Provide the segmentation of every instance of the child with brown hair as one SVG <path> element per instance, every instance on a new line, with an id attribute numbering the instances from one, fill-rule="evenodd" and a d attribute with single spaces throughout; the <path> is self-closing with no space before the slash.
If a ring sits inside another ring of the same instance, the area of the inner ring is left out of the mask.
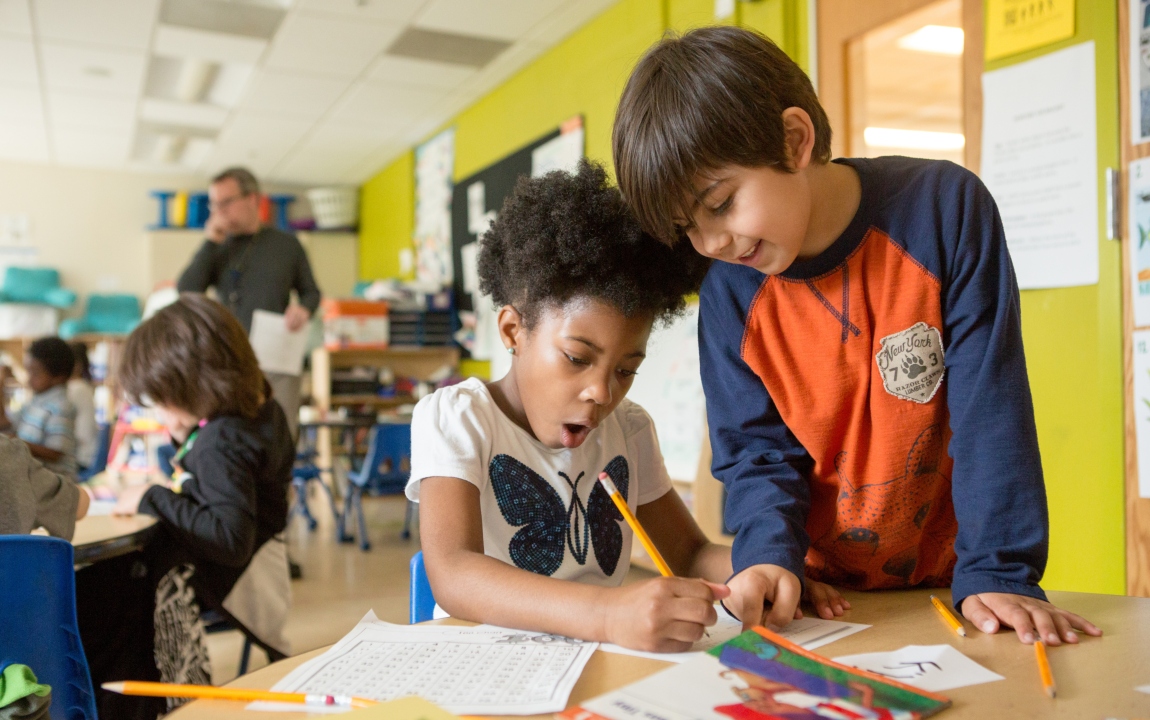
<path id="1" fill-rule="evenodd" d="M 199 609 L 210 608 L 234 619 L 226 601 L 245 573 L 254 571 L 262 558 L 279 559 L 286 579 L 286 554 L 276 536 L 286 525 L 287 493 L 295 451 L 285 417 L 272 395 L 241 326 L 223 306 L 203 296 L 186 294 L 138 327 L 126 342 L 118 373 L 128 399 L 155 408 L 177 447 L 175 475 L 168 484 L 130 487 L 117 499 L 116 514 L 144 513 L 157 517 L 159 530 L 143 556 L 148 581 L 143 586 L 146 609 L 122 607 L 132 601 L 116 584 L 99 582 L 106 562 L 78 573 L 77 588 L 82 634 L 96 686 L 103 680 L 156 679 L 178 682 L 209 682 L 206 653 L 188 651 L 188 643 L 200 643 Z M 100 715 L 119 718 L 151 712 L 145 700 L 102 695 Z M 138 578 L 131 558 L 120 566 L 127 584 Z M 144 626 L 124 627 L 108 604 L 125 609 L 123 616 Z M 245 626 L 274 657 L 276 648 Z"/>

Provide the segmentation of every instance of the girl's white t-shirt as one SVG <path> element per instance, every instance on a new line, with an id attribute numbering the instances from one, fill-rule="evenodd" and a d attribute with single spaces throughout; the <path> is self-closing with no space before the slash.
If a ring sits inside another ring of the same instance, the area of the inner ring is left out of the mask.
<path id="1" fill-rule="evenodd" d="M 474 378 L 431 394 L 417 403 L 412 420 L 411 475 L 405 490 L 408 498 L 418 503 L 420 482 L 427 477 L 454 477 L 472 483 L 479 489 L 485 554 L 523 569 L 556 578 L 606 586 L 619 586 L 629 567 L 633 534 L 598 480 L 599 473 L 606 470 L 633 510 L 664 495 L 671 487 L 651 418 L 641 407 L 625 398 L 576 449 L 549 449 L 509 419 L 495 403 L 485 383 Z"/>

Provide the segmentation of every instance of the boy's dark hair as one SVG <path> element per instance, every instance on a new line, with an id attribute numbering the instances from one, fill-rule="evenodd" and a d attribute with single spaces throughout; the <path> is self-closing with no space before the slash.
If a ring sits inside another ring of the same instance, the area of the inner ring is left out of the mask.
<path id="1" fill-rule="evenodd" d="M 492 296 L 497 306 L 513 305 L 520 313 L 527 328 L 532 328 L 541 309 L 561 306 L 575 298 L 595 298 L 613 306 L 628 317 L 647 312 L 657 321 L 670 320 L 685 308 L 684 296 L 697 290 L 709 264 L 688 245 L 670 248 L 643 232 L 601 166 L 582 160 L 575 174 L 555 170 L 539 178 L 521 178 L 488 232 L 483 237 L 477 265 L 481 291 Z"/>
<path id="2" fill-rule="evenodd" d="M 790 169 L 782 116 L 785 109 L 796 106 L 808 113 L 816 131 L 812 159 L 824 163 L 830 160 L 831 128 L 810 81 L 802 69 L 768 38 L 751 30 L 726 26 L 695 29 L 679 37 L 667 36 L 648 51 L 634 69 L 623 91 L 613 127 L 613 155 L 619 187 L 645 229 L 671 245 L 681 236 L 674 221 L 691 218 L 695 191 L 692 183 L 697 175 L 729 165 Z"/>
<path id="3" fill-rule="evenodd" d="M 200 294 L 184 293 L 178 301 L 162 309 L 135 329 L 127 339 L 117 374 L 125 393 L 132 402 L 159 404 L 184 410 L 202 418 L 232 415 L 254 418 L 258 413 L 265 381 L 243 327 L 222 305 Z"/>
<path id="4" fill-rule="evenodd" d="M 80 377 L 85 380 L 90 382 L 92 379 L 87 346 L 83 343 L 79 342 L 74 342 L 69 345 L 74 355 L 75 365 L 72 371 L 74 374 L 76 367 L 80 367 Z"/>
<path id="5" fill-rule="evenodd" d="M 39 338 L 31 344 L 28 351 L 30 357 L 39 362 L 53 378 L 69 378 L 73 371 L 75 359 L 72 350 L 66 342 L 57 336 Z"/>
<path id="6" fill-rule="evenodd" d="M 258 194 L 260 190 L 259 182 L 253 173 L 245 167 L 229 167 L 216 175 L 211 180 L 211 184 L 215 184 L 231 178 L 236 182 L 241 193 L 241 195 L 246 196 L 253 194 Z"/>

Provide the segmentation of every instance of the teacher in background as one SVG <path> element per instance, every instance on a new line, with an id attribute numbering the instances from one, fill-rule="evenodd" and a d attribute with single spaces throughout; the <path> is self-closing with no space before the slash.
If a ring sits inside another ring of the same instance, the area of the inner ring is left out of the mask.
<path id="1" fill-rule="evenodd" d="M 261 224 L 259 217 L 260 189 L 256 177 L 246 168 L 232 167 L 213 177 L 208 189 L 210 214 L 206 227 L 208 237 L 177 282 L 178 291 L 202 293 L 214 286 L 220 300 L 250 333 L 253 311 L 260 310 L 283 314 L 288 331 L 295 331 L 305 326 L 319 305 L 321 294 L 316 284 L 306 253 L 295 235 Z M 275 397 L 284 410 L 293 436 L 297 434 L 300 385 L 300 377 L 264 371 Z M 298 304 L 291 301 L 291 290 L 297 291 Z"/>

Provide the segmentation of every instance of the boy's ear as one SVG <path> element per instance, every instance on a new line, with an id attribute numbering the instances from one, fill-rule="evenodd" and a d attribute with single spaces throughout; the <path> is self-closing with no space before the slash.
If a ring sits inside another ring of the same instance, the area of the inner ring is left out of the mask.
<path id="1" fill-rule="evenodd" d="M 802 170 L 810 164 L 815 142 L 815 129 L 808 113 L 803 109 L 796 107 L 790 107 L 783 111 L 782 116 L 790 166 L 792 171 Z"/>
<path id="2" fill-rule="evenodd" d="M 500 338 L 504 347 L 509 350 L 518 347 L 522 341 L 526 329 L 524 325 L 522 316 L 513 305 L 504 305 L 499 309 L 497 317 L 497 326 Z"/>

